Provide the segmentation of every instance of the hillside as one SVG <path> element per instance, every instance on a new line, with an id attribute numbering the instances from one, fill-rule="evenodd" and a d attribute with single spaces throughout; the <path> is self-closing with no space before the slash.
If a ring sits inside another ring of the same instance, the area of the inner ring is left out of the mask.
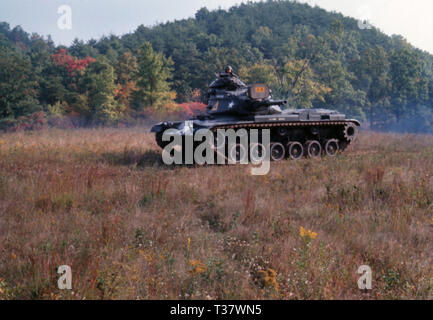
<path id="1" fill-rule="evenodd" d="M 367 122 L 376 129 L 416 132 L 432 132 L 433 114 L 433 56 L 413 47 L 400 36 L 389 37 L 376 29 L 360 29 L 355 19 L 304 4 L 288 1 L 266 1 L 268 2 L 242 4 L 227 10 L 210 11 L 204 8 L 198 11 L 193 18 L 161 24 L 151 27 L 141 26 L 134 32 L 120 37 L 110 36 L 85 43 L 77 39 L 63 54 L 62 59 L 52 59 L 59 49 L 50 41 L 26 33 L 18 27 L 11 30 L 7 23 L 0 24 L 0 65 L 6 64 L 6 57 L 13 55 L 23 74 L 30 75 L 22 89 L 33 94 L 0 101 L 0 117 L 10 120 L 37 111 L 67 115 L 73 114 L 84 117 L 87 122 L 117 122 L 125 118 L 134 118 L 155 106 L 160 108 L 169 105 L 173 100 L 178 103 L 199 99 L 215 72 L 230 64 L 247 82 L 265 82 L 270 84 L 277 99 L 289 96 L 289 107 L 322 107 L 337 109 Z M 103 87 L 103 95 L 91 94 L 96 86 Z M 0 72 L 0 78 L 5 82 L 10 81 L 7 74 Z M 155 76 L 159 83 L 149 84 L 147 80 Z M 148 42 L 152 45 L 146 48 L 142 45 Z M 81 69 L 71 71 L 67 66 Z M 94 63 L 89 61 L 89 57 L 96 59 Z M 11 92 L 4 88 L 3 93 Z"/>

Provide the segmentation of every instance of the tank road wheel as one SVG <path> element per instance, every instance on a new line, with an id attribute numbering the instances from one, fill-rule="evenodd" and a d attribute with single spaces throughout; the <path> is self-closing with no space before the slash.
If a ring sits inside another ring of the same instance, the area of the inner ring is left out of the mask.
<path id="1" fill-rule="evenodd" d="M 252 163 L 259 163 L 265 160 L 266 158 L 266 149 L 263 144 L 259 143 L 255 143 L 250 145 L 250 158 Z"/>
<path id="2" fill-rule="evenodd" d="M 276 162 L 278 162 L 284 159 L 285 157 L 285 149 L 283 144 L 279 143 L 273 143 L 271 144 L 270 153 L 271 159 Z"/>
<path id="3" fill-rule="evenodd" d="M 339 150 L 339 144 L 338 140 L 334 139 L 330 139 L 332 140 L 327 140 L 324 147 L 324 152 L 325 152 L 327 156 L 334 157 L 336 156 Z"/>
<path id="4" fill-rule="evenodd" d="M 282 137 L 283 137 L 287 136 L 288 132 L 288 129 L 284 127 L 280 127 L 278 130 L 278 134 Z"/>
<path id="5" fill-rule="evenodd" d="M 231 160 L 232 161 L 237 164 L 242 163 L 248 163 L 248 153 L 245 147 L 241 144 L 234 144 L 230 149 L 228 154 L 229 156 L 229 164 Z"/>
<path id="6" fill-rule="evenodd" d="M 358 130 L 357 126 L 353 123 L 347 123 L 344 128 L 343 134 L 346 140 L 350 142 L 354 141 L 357 135 L 358 131 Z"/>
<path id="7" fill-rule="evenodd" d="M 287 153 L 290 159 L 295 160 L 297 160 L 302 158 L 304 153 L 304 149 L 302 144 L 298 142 L 289 142 L 287 146 Z"/>
<path id="8" fill-rule="evenodd" d="M 322 150 L 322 148 L 319 142 L 314 140 L 312 141 L 308 141 L 306 144 L 306 155 L 310 158 L 316 158 L 320 157 Z"/>

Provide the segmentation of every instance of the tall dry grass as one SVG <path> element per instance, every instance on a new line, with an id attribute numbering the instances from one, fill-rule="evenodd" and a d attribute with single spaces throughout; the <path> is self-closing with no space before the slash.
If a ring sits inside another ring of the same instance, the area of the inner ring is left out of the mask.
<path id="1" fill-rule="evenodd" d="M 248 166 L 167 167 L 161 163 L 159 151 L 147 129 L 56 130 L 0 135 L 0 299 L 317 299 L 433 299 L 433 136 L 424 136 L 363 133 L 355 145 L 335 159 L 288 161 L 272 165 L 268 176 L 250 176 Z M 56 268 L 61 265 L 71 265 L 73 276 L 73 291 L 62 291 L 57 288 Z M 373 291 L 359 291 L 357 268 L 368 264 L 373 270 Z"/>

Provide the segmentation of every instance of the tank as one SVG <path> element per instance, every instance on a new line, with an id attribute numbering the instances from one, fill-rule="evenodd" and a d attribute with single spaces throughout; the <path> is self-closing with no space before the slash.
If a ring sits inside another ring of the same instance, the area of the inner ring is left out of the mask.
<path id="1" fill-rule="evenodd" d="M 207 105 L 206 113 L 184 121 L 172 122 L 161 122 L 152 127 L 151 132 L 155 133 L 157 143 L 161 148 L 165 148 L 169 142 L 163 141 L 162 137 L 164 132 L 169 129 L 178 129 L 181 135 L 187 134 L 187 123 L 191 124 L 193 133 L 201 129 L 207 129 L 216 134 L 218 129 L 244 129 L 248 131 L 252 129 L 270 129 L 270 157 L 272 161 L 281 161 L 288 158 L 295 160 L 305 157 L 310 158 L 316 158 L 322 156 L 335 156 L 346 149 L 356 138 L 361 123 L 354 119 L 346 119 L 345 115 L 337 111 L 322 109 L 290 109 L 282 110 L 280 106 L 287 105 L 287 100 L 273 100 L 270 88 L 265 84 L 246 85 L 236 76 L 230 73 L 218 73 L 209 88 L 206 99 Z"/>

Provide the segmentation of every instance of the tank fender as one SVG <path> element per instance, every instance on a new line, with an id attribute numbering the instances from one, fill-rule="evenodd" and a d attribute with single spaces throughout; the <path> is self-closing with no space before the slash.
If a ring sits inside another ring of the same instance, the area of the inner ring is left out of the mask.
<path id="1" fill-rule="evenodd" d="M 352 119 L 346 121 L 354 123 L 356 126 L 360 127 L 361 125 L 361 124 L 358 120 Z"/>
<path id="2" fill-rule="evenodd" d="M 165 126 L 163 122 L 159 123 L 155 125 L 151 128 L 151 132 L 154 133 L 159 133 L 163 131 Z"/>
<path id="3" fill-rule="evenodd" d="M 152 127 L 151 130 L 152 133 L 159 133 L 163 132 L 168 129 L 173 128 L 179 125 L 182 122 L 160 122 Z"/>

